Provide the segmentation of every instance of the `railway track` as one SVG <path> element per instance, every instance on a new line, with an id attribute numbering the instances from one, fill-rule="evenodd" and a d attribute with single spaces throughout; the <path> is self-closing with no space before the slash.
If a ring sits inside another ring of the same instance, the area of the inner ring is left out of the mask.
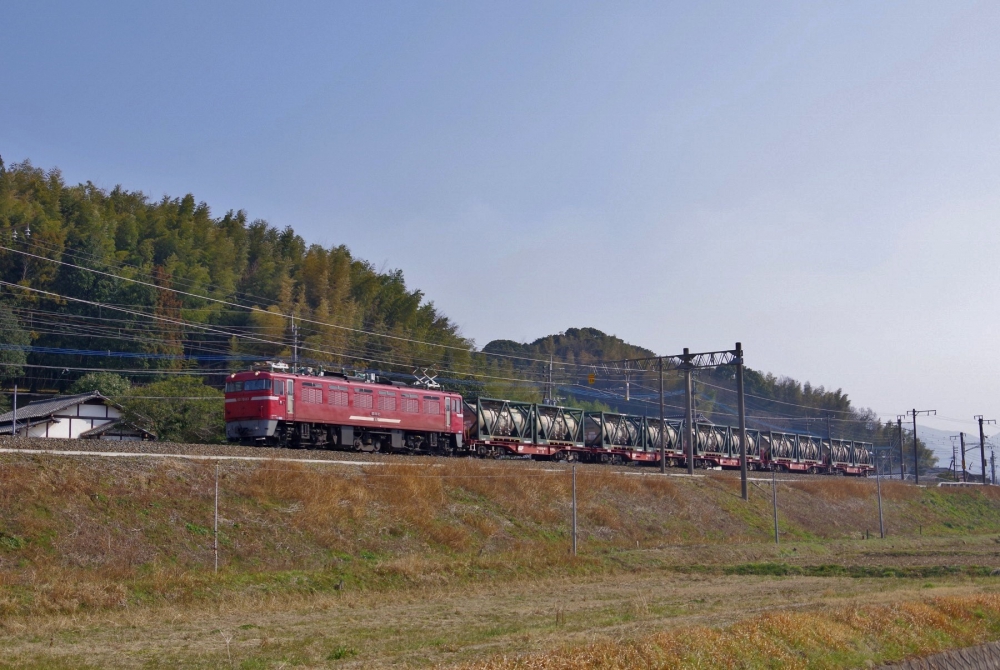
<path id="1" fill-rule="evenodd" d="M 308 463 L 312 462 L 346 466 L 439 464 L 443 457 L 393 454 L 376 454 L 318 449 L 294 449 L 274 447 L 256 447 L 227 444 L 195 444 L 164 442 L 143 442 L 0 437 L 0 453 L 27 453 L 36 452 L 68 457 L 89 455 L 112 457 L 170 457 L 225 461 L 270 461 Z M 577 467 L 582 470 L 612 471 L 637 475 L 659 475 L 658 467 L 646 465 L 611 465 L 578 463 Z M 550 471 L 564 470 L 568 472 L 572 466 L 564 462 L 551 462 L 503 458 L 502 463 L 529 468 L 543 468 Z M 794 481 L 827 479 L 826 475 L 811 475 L 800 473 L 776 473 L 774 478 L 785 481 Z M 695 476 L 739 477 L 739 470 L 697 470 Z M 771 481 L 771 472 L 751 471 L 747 477 L 752 481 Z M 667 468 L 667 476 L 688 477 L 686 471 L 681 468 Z M 497 462 L 484 459 L 483 463 Z"/>

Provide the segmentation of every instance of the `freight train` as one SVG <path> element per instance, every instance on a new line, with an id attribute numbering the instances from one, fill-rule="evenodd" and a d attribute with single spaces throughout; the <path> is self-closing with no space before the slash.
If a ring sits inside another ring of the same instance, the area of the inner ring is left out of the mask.
<path id="1" fill-rule="evenodd" d="M 270 363 L 228 376 L 225 389 L 225 416 L 228 441 L 271 446 L 326 448 L 373 452 L 511 457 L 618 464 L 633 463 L 659 464 L 661 443 L 667 465 L 687 467 L 687 455 L 683 446 L 684 421 L 627 414 L 585 411 L 581 409 L 490 398 L 464 399 L 460 394 L 445 391 L 433 382 L 415 385 L 385 380 L 373 375 L 323 372 L 295 373 L 282 363 Z M 814 435 L 747 429 L 747 467 L 752 470 L 865 476 L 874 471 L 872 444 L 848 440 L 824 439 Z M 694 426 L 694 466 L 700 468 L 732 468 L 740 466 L 740 432 L 732 427 L 697 421 Z"/>

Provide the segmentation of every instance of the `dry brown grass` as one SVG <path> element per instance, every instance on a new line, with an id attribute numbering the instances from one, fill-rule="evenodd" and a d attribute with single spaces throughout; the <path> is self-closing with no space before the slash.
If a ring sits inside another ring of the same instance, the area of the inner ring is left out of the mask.
<path id="1" fill-rule="evenodd" d="M 918 500 L 923 495 L 921 489 L 912 485 L 897 481 L 883 481 L 881 484 L 883 498 L 887 500 L 899 502 L 912 501 Z"/>
<path id="2" fill-rule="evenodd" d="M 647 470 L 578 469 L 578 514 L 582 558 L 569 557 L 571 472 L 544 464 L 442 459 L 367 468 L 273 462 L 223 464 L 220 486 L 220 562 L 223 576 L 245 584 L 271 574 L 294 585 L 282 572 L 311 571 L 326 583 L 344 579 L 360 588 L 468 579 L 470 574 L 509 578 L 566 570 L 609 569 L 602 559 L 624 549 L 682 547 L 702 563 L 720 562 L 713 545 L 750 546 L 771 540 L 770 495 L 753 486 L 749 505 L 738 498 L 738 481 L 718 476 L 692 480 L 658 476 Z M 214 463 L 8 455 L 0 458 L 0 613 L 67 612 L 116 607 L 121 603 L 178 602 L 212 593 L 211 571 Z M 873 483 L 839 479 L 779 484 L 782 529 L 789 539 L 850 538 L 877 527 Z M 947 491 L 884 483 L 886 521 L 893 534 L 944 532 L 1000 532 L 1000 492 L 964 489 Z M 762 552 L 748 549 L 743 560 L 761 560 Z M 666 561 L 688 564 L 692 556 L 670 556 Z"/>
<path id="3" fill-rule="evenodd" d="M 835 479 L 819 479 L 807 481 L 797 481 L 786 483 L 789 487 L 795 490 L 802 491 L 825 501 L 840 501 L 848 499 L 871 499 L 871 487 L 869 483 L 847 478 L 837 478 Z"/>
<path id="4" fill-rule="evenodd" d="M 658 668 L 828 668 L 855 667 L 869 661 L 897 660 L 910 655 L 924 655 L 946 649 L 967 646 L 994 639 L 1000 634 L 1000 596 L 992 593 L 973 596 L 936 598 L 925 601 L 907 601 L 886 605 L 856 605 L 823 612 L 780 612 L 766 613 L 723 628 L 697 627 L 658 633 L 630 640 L 605 640 L 581 648 L 515 657 L 502 656 L 463 666 L 469 670 L 550 670 Z"/>

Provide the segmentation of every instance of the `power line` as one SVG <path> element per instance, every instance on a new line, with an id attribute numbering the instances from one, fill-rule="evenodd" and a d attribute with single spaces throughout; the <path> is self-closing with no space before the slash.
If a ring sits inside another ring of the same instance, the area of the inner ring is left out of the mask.
<path id="1" fill-rule="evenodd" d="M 747 393 L 746 397 L 762 400 L 773 403 L 816 410 L 820 409 L 820 411 L 837 413 L 842 414 L 854 414 L 856 410 L 839 410 L 816 408 L 815 406 L 811 406 L 788 402 L 774 399 Z M 696 381 L 694 383 L 713 388 L 736 394 L 735 390 L 724 387 L 718 386 L 701 381 Z"/>
<path id="2" fill-rule="evenodd" d="M 173 324 L 190 326 L 206 332 L 227 335 L 252 341 L 258 343 L 281 346 L 286 346 L 286 343 L 280 343 L 244 334 L 225 332 L 213 327 L 200 324 L 193 324 L 158 315 L 139 312 L 122 307 L 114 307 L 93 301 L 63 295 L 43 290 L 11 283 L 0 280 L 0 285 L 36 293 L 55 298 L 77 302 L 93 306 L 104 307 Z M 474 374 L 468 375 L 483 378 L 509 382 L 539 384 L 540 380 L 528 380 L 517 378 L 500 377 L 492 375 Z M 397 363 L 378 359 L 367 356 L 357 356 L 361 359 L 393 366 L 403 366 L 403 363 Z M 300 346 L 301 349 L 323 354 L 330 354 L 326 350 L 310 347 Z M 405 367 L 411 367 L 407 363 Z"/>
<path id="3" fill-rule="evenodd" d="M 94 269 L 42 256 L 0 245 L 0 249 L 14 253 L 111 278 L 133 283 L 157 290 L 168 291 L 176 294 L 260 313 L 290 319 L 292 315 L 269 311 L 256 306 L 246 306 L 236 303 L 163 286 Z M 470 348 L 423 341 L 319 321 L 296 316 L 301 321 L 323 327 L 333 328 L 350 332 L 421 345 L 512 359 L 543 363 L 547 361 L 525 357 L 487 352 L 477 351 Z"/>
<path id="4" fill-rule="evenodd" d="M 289 345 L 285 342 L 278 342 L 242 333 L 221 330 L 217 327 L 183 321 L 159 315 L 140 312 L 123 307 L 76 298 L 34 288 L 0 281 L 0 285 L 4 285 L 46 295 L 57 298 L 120 311 L 180 326 L 186 326 L 206 333 L 245 339 L 257 343 L 284 347 Z M 366 361 L 401 367 L 412 367 L 414 360 L 419 365 L 429 365 L 437 368 L 442 367 L 438 360 L 424 360 L 422 364 L 417 356 L 410 360 L 396 361 L 375 358 L 364 352 L 353 351 L 346 349 L 320 349 L 301 345 L 301 349 L 317 353 L 337 356 L 341 355 Z M 455 369 L 455 373 L 503 381 L 538 383 L 540 381 L 483 374 L 478 372 L 463 372 Z M 443 368 L 451 370 L 454 368 Z"/>

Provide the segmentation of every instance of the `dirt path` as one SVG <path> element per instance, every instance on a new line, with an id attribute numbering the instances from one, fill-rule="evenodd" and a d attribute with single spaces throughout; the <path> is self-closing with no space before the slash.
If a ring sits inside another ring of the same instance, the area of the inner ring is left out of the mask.
<path id="1" fill-rule="evenodd" d="M 222 608 L 144 610 L 87 617 L 51 617 L 37 620 L 4 622 L 0 639 L 4 661 L 20 666 L 73 667 L 240 667 L 244 668 L 425 666 L 456 663 L 495 654 L 514 654 L 585 643 L 603 636 L 620 637 L 669 628 L 725 624 L 766 610 L 816 607 L 853 602 L 873 603 L 946 594 L 967 594 L 1000 587 L 993 579 L 902 580 L 799 577 L 715 577 L 668 574 L 647 574 L 572 581 L 560 579 L 448 590 L 427 589 L 385 594 L 336 594 L 282 602 L 249 602 Z"/>

